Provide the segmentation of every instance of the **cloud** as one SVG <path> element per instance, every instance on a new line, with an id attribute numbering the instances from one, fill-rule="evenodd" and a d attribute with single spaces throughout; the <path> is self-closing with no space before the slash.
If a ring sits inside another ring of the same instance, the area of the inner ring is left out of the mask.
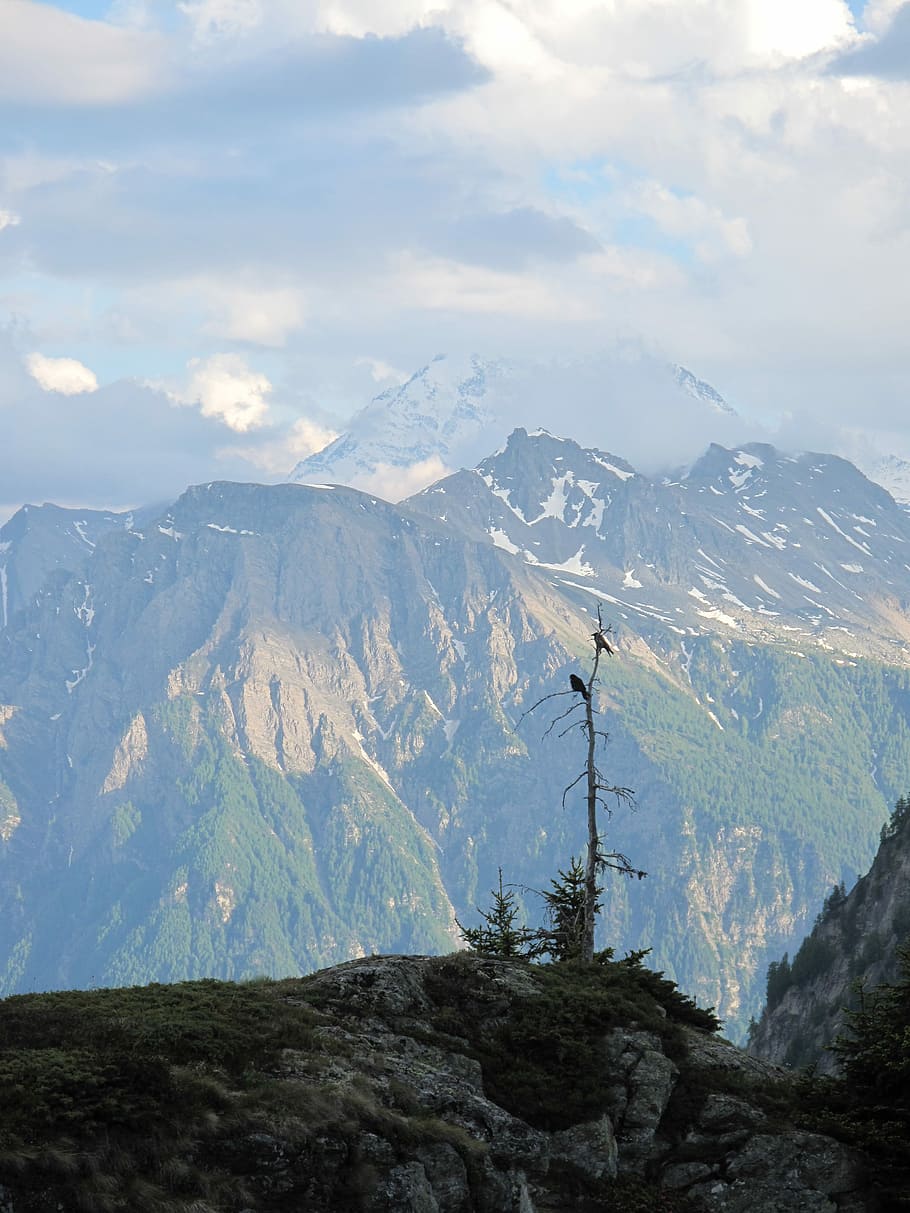
<path id="1" fill-rule="evenodd" d="M 57 105 L 102 106 L 129 103 L 162 89 L 170 75 L 165 57 L 166 41 L 157 34 L 120 29 L 106 23 L 86 20 L 48 4 L 24 0 L 3 0 L 3 36 L 0 40 L 0 101 L 25 103 L 44 108 Z"/>
<path id="2" fill-rule="evenodd" d="M 355 358 L 355 365 L 369 367 L 371 377 L 375 384 L 400 385 L 404 383 L 411 377 L 412 371 L 402 371 L 391 366 L 380 359 L 365 357 Z"/>
<path id="3" fill-rule="evenodd" d="M 198 404 L 203 417 L 217 418 L 235 432 L 244 433 L 264 425 L 269 411 L 266 397 L 272 392 L 272 384 L 265 375 L 251 370 L 241 355 L 224 353 L 201 359 L 192 359 L 188 368 L 190 373 L 186 385 L 175 393 L 175 398 L 186 404 Z"/>
<path id="4" fill-rule="evenodd" d="M 352 485 L 366 492 L 372 493 L 386 501 L 397 502 L 422 490 L 445 476 L 450 475 L 454 469 L 447 466 L 438 456 L 434 456 L 405 467 L 383 463 L 378 464 L 373 472 L 361 475 L 352 480 Z"/>
<path id="5" fill-rule="evenodd" d="M 234 456 L 244 459 L 253 466 L 282 479 L 286 478 L 290 470 L 297 462 L 323 449 L 339 436 L 337 431 L 315 420 L 307 418 L 297 418 L 286 432 L 253 445 L 218 448 L 221 457 Z"/>
<path id="6" fill-rule="evenodd" d="M 78 408 L 64 403 L 59 393 L 43 390 L 25 370 L 14 335 L 0 328 L 0 424 L 4 438 L 0 446 L 0 475 L 6 503 L 55 501 L 100 508 L 129 507 L 172 498 L 189 484 L 220 478 L 249 479 L 251 464 L 230 453 L 219 459 L 216 453 L 225 438 L 221 420 L 203 417 L 197 409 L 178 407 L 163 393 L 127 380 L 105 385 L 80 397 Z"/>
<path id="7" fill-rule="evenodd" d="M 24 319 L 28 350 L 67 350 L 110 384 L 122 376 L 164 382 L 194 357 L 177 393 L 196 407 L 175 410 L 153 392 L 142 416 L 201 426 L 187 472 L 212 477 L 212 464 L 281 474 L 301 415 L 331 433 L 377 389 L 400 380 L 438 350 L 478 350 L 491 356 L 595 354 L 629 337 L 713 381 L 755 412 L 790 411 L 810 424 L 863 411 L 898 429 L 909 386 L 903 329 L 910 261 L 910 150 L 898 60 L 907 9 L 891 0 L 869 0 L 859 33 L 843 0 L 610 0 L 509 0 L 121 0 L 104 21 L 80 21 L 48 5 L 9 0 L 22 60 L 0 79 L 0 266 L 5 282 L 2 306 Z M 615 372 L 628 387 L 620 419 L 606 424 L 596 391 L 580 392 L 578 409 L 559 406 L 557 416 L 596 442 L 599 424 L 629 447 L 682 442 L 669 401 L 666 428 L 634 405 L 652 386 Z M 533 407 L 541 425 L 561 394 L 554 376 L 549 400 L 516 402 L 515 424 Z"/>
<path id="8" fill-rule="evenodd" d="M 441 234 L 438 244 L 439 249 L 460 260 L 506 270 L 520 268 L 539 260 L 571 260 L 581 255 L 598 251 L 601 246 L 595 238 L 566 216 L 550 216 L 535 207 L 525 206 L 499 212 L 469 213 L 455 218 Z"/>
<path id="9" fill-rule="evenodd" d="M 539 276 L 504 271 L 442 258 L 421 257 L 406 252 L 400 258 L 395 270 L 398 289 L 410 305 L 431 310 L 478 314 L 499 313 L 514 316 L 549 315 L 559 314 L 564 318 L 578 310 L 578 305 Z"/>
<path id="10" fill-rule="evenodd" d="M 754 248 L 746 220 L 741 217 L 726 218 L 718 207 L 709 205 L 697 197 L 681 195 L 658 182 L 646 181 L 633 187 L 629 201 L 630 209 L 655 221 L 664 233 L 690 240 L 698 257 L 706 262 L 725 254 L 741 257 L 748 256 Z"/>
<path id="11" fill-rule="evenodd" d="M 21 222 L 20 217 L 12 211 L 0 209 L 0 232 L 6 228 L 16 226 Z"/>
<path id="12" fill-rule="evenodd" d="M 194 37 L 203 42 L 209 42 L 220 37 L 236 37 L 256 29 L 262 21 L 262 14 L 258 0 L 188 0 L 177 7 L 190 20 Z"/>
<path id="13" fill-rule="evenodd" d="M 225 338 L 267 347 L 282 348 L 291 334 L 303 327 L 306 314 L 304 291 L 294 287 L 262 287 L 246 286 L 234 280 L 200 284 L 199 293 L 208 297 L 210 310 L 215 314 L 203 326 L 203 332 L 218 338 Z"/>
<path id="14" fill-rule="evenodd" d="M 903 81 L 910 80 L 910 4 L 904 3 L 889 14 L 891 21 L 881 29 L 878 37 L 869 37 L 859 46 L 848 51 L 833 62 L 829 69 L 833 74 L 845 76 L 864 76 Z"/>
<path id="15" fill-rule="evenodd" d="M 93 392 L 98 389 L 98 381 L 95 374 L 86 366 L 74 358 L 60 357 L 48 357 L 38 352 L 33 352 L 26 357 L 26 364 L 30 375 L 46 392 L 53 392 L 68 396 Z"/>

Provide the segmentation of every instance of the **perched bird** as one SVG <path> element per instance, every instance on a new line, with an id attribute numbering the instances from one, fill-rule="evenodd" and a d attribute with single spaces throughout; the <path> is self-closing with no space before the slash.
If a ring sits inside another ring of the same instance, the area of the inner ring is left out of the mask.
<path id="1" fill-rule="evenodd" d="M 615 654 L 615 650 L 610 644 L 601 630 L 597 630 L 592 634 L 597 652 L 604 651 L 611 656 Z"/>
<path id="2" fill-rule="evenodd" d="M 583 681 L 578 675 L 574 673 L 570 675 L 570 685 L 573 691 L 580 693 L 587 702 L 588 698 L 589 698 L 587 689 Z"/>

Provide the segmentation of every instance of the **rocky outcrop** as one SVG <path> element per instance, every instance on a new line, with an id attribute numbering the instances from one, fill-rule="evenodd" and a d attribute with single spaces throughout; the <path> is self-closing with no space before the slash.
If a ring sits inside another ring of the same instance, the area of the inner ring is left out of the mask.
<path id="1" fill-rule="evenodd" d="M 562 1128 L 553 1109 L 545 1113 L 502 1080 L 512 1061 L 492 1055 L 520 1038 L 511 1018 L 554 995 L 540 984 L 540 972 L 520 964 L 460 955 L 447 958 L 384 957 L 359 960 L 320 973 L 301 984 L 300 997 L 332 1015 L 318 1035 L 332 1059 L 321 1077 L 337 1092 L 357 1093 L 364 1117 L 342 1150 L 320 1149 L 325 1209 L 349 1207 L 334 1203 L 333 1188 L 355 1163 L 368 1169 L 374 1182 L 358 1207 L 377 1213 L 554 1213 L 575 1208 L 624 1209 L 632 1192 L 647 1192 L 666 1209 L 682 1208 L 720 1213 L 857 1212 L 874 1206 L 864 1195 L 862 1159 L 828 1136 L 783 1125 L 763 1111 L 762 1103 L 789 1090 L 790 1076 L 708 1032 L 677 1023 L 655 1002 L 649 1009 L 658 1026 L 616 1025 L 590 1045 L 600 1096 L 598 1113 Z M 296 1164 L 278 1139 L 254 1143 L 263 1173 L 290 1181 Z M 288 1081 L 303 1081 L 313 1059 L 288 1052 L 284 1071 Z M 458 1022 L 454 1022 L 443 991 L 459 988 Z"/>
<path id="2" fill-rule="evenodd" d="M 484 1213 L 838 1213 L 874 1210 L 863 1157 L 819 1131 L 801 1110 L 790 1076 L 717 1037 L 715 1018 L 635 960 L 540 967 L 458 953 L 445 957 L 389 956 L 355 960 L 305 978 L 241 984 L 209 982 L 30 996 L 0 1002 L 0 1070 L 6 1079 L 0 1119 L 3 1159 L 0 1213 L 52 1213 L 80 1209 L 138 1213 Z"/>
<path id="3" fill-rule="evenodd" d="M 837 1072 L 836 1056 L 829 1047 L 845 1027 L 845 1009 L 857 1004 L 856 984 L 871 989 L 898 977 L 898 948 L 908 940 L 910 918 L 910 816 L 904 814 L 883 836 L 879 851 L 868 874 L 860 878 L 849 894 L 832 893 L 814 928 L 791 962 L 783 960 L 769 986 L 769 1003 L 750 1036 L 749 1052 L 790 1067 L 814 1065 L 821 1074 Z"/>

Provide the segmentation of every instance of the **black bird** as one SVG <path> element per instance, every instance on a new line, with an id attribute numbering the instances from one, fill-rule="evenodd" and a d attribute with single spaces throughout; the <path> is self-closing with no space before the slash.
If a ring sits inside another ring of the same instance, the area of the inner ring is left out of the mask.
<path id="1" fill-rule="evenodd" d="M 588 698 L 589 698 L 587 689 L 583 681 L 578 675 L 574 673 L 570 675 L 570 685 L 573 691 L 580 693 L 587 702 Z"/>
<path id="2" fill-rule="evenodd" d="M 610 644 L 601 630 L 597 630 L 592 634 L 595 644 L 596 652 L 604 651 L 611 656 L 615 654 L 615 650 Z"/>

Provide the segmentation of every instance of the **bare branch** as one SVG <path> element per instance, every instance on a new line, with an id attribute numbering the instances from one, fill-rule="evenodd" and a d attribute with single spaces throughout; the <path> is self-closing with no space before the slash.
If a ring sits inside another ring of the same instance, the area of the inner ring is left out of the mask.
<path id="1" fill-rule="evenodd" d="M 520 726 L 525 717 L 533 712 L 542 704 L 550 699 L 566 695 L 570 695 L 576 693 L 571 690 L 567 691 L 552 692 L 544 696 L 529 708 L 523 712 L 519 718 L 516 729 Z"/>
<path id="2" fill-rule="evenodd" d="M 542 739 L 546 738 L 552 731 L 555 726 L 562 720 L 569 716 L 580 704 L 575 702 L 561 714 L 553 718 L 542 736 Z"/>
<path id="3" fill-rule="evenodd" d="M 568 733 L 577 728 L 583 730 L 584 726 L 584 721 L 576 721 L 558 734 L 559 738 L 565 737 Z"/>
<path id="4" fill-rule="evenodd" d="M 563 789 L 562 798 L 562 806 L 564 810 L 566 797 L 571 790 L 585 777 L 587 772 L 584 769 L 572 782 Z"/>

